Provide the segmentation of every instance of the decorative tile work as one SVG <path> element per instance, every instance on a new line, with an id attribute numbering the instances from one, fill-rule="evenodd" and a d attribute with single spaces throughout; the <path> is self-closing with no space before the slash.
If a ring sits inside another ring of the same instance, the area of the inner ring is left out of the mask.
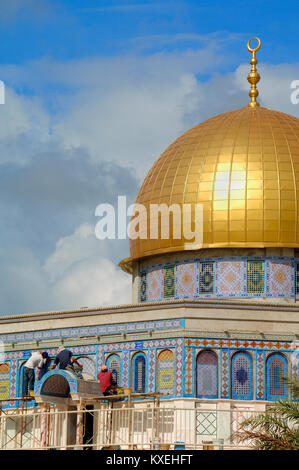
<path id="1" fill-rule="evenodd" d="M 145 330 L 143 331 L 148 331 L 156 329 L 173 329 L 181 327 L 181 319 L 170 319 L 172 320 L 167 320 L 135 322 L 116 324 L 100 325 L 92 327 L 73 328 L 52 330 L 47 331 L 31 332 L 20 334 L 14 334 L 0 335 L 0 340 L 6 343 L 11 342 L 18 342 L 26 340 L 31 341 L 34 339 L 39 339 L 41 340 L 46 339 L 50 336 L 52 339 L 57 338 L 72 338 L 76 336 L 91 336 L 100 335 L 115 334 L 138 331 Z M 85 353 L 91 353 L 95 352 L 94 346 L 86 346 L 84 350 Z M 17 351 L 14 356 L 10 358 L 19 358 L 19 354 Z M 70 349 L 74 352 L 74 348 Z M 32 349 L 36 349 L 33 346 Z"/>
<path id="2" fill-rule="evenodd" d="M 93 358 L 86 356 L 82 356 L 78 358 L 77 358 L 79 362 L 83 367 L 83 373 L 89 374 L 91 376 L 95 378 L 96 368 Z"/>
<path id="3" fill-rule="evenodd" d="M 276 295 L 282 297 L 289 297 L 294 294 L 294 280 L 293 273 L 294 269 L 292 263 L 279 261 L 268 261 L 267 265 L 267 288 L 268 292 L 274 296 Z"/>
<path id="4" fill-rule="evenodd" d="M 217 356 L 215 352 L 206 350 L 201 350 L 197 356 L 196 379 L 197 386 L 196 395 L 197 397 L 218 398 L 218 360 Z"/>
<path id="5" fill-rule="evenodd" d="M 296 295 L 299 295 L 299 262 L 296 262 L 295 265 L 295 289 Z"/>
<path id="6" fill-rule="evenodd" d="M 244 339 L 240 340 L 236 339 L 215 339 L 211 338 L 205 339 L 200 338 L 196 339 L 187 339 L 185 345 L 190 346 L 204 348 L 213 348 L 218 347 L 222 348 L 249 349 L 255 348 L 269 350 L 269 354 L 271 354 L 271 350 L 279 351 L 284 350 L 290 350 L 293 343 L 284 341 L 280 342 L 279 341 L 259 340 L 250 340 Z M 233 349 L 232 350 L 232 355 L 234 351 Z"/>
<path id="7" fill-rule="evenodd" d="M 179 297 L 194 297 L 196 294 L 197 278 L 196 267 L 196 263 L 183 263 L 178 266 L 177 271 L 177 287 L 176 292 Z"/>
<path id="8" fill-rule="evenodd" d="M 196 416 L 196 435 L 207 435 L 216 437 L 217 431 L 217 413 L 215 412 L 207 412 L 197 411 Z"/>
<path id="9" fill-rule="evenodd" d="M 150 393 L 155 392 L 155 370 L 156 362 L 155 353 L 155 349 L 150 349 L 148 355 L 148 392 Z"/>
<path id="10" fill-rule="evenodd" d="M 153 269 L 147 273 L 147 299 L 150 303 L 150 301 L 161 300 L 163 297 L 162 273 L 162 269 Z"/>
<path id="11" fill-rule="evenodd" d="M 228 296 L 230 297 L 237 296 L 241 297 L 244 292 L 244 263 L 240 261 L 231 261 L 227 262 L 219 262 L 218 264 L 217 293 L 221 296 Z"/>
<path id="12" fill-rule="evenodd" d="M 245 353 L 240 352 L 234 355 L 232 361 L 232 399 L 252 399 L 252 387 L 251 364 L 251 360 L 249 356 Z"/>
<path id="13" fill-rule="evenodd" d="M 222 371 L 221 392 L 221 397 L 224 398 L 229 398 L 230 392 L 229 367 L 229 350 L 222 350 L 221 353 L 221 361 Z"/>
<path id="14" fill-rule="evenodd" d="M 166 266 L 163 271 L 164 273 L 164 298 L 168 298 L 176 296 L 175 295 L 175 266 Z"/>
<path id="15" fill-rule="evenodd" d="M 185 350 L 186 357 L 185 358 L 185 393 L 188 394 L 192 394 L 192 375 L 193 377 L 192 370 L 193 356 L 193 352 L 192 348 L 186 347 Z"/>
<path id="16" fill-rule="evenodd" d="M 199 265 L 199 292 L 202 294 L 213 294 L 214 290 L 214 262 L 200 262 Z"/>
<path id="17" fill-rule="evenodd" d="M 128 351 L 124 351 L 122 354 L 123 362 L 123 375 L 122 373 L 123 379 L 123 387 L 129 387 L 129 353 Z"/>
<path id="18" fill-rule="evenodd" d="M 164 350 L 159 354 L 157 362 L 157 391 L 163 393 L 170 395 L 174 395 L 175 370 L 174 353 L 170 350 Z"/>
<path id="19" fill-rule="evenodd" d="M 250 293 L 264 293 L 264 261 L 248 261 L 247 264 L 247 292 Z"/>
<path id="20" fill-rule="evenodd" d="M 146 272 L 142 272 L 140 275 L 140 301 L 143 302 L 147 300 L 147 287 L 146 276 Z"/>
<path id="21" fill-rule="evenodd" d="M 265 394 L 264 380 L 265 374 L 265 365 L 264 352 L 262 351 L 257 351 L 256 358 L 256 399 L 259 400 L 264 400 Z"/>
<path id="22" fill-rule="evenodd" d="M 178 396 L 182 395 L 183 391 L 182 385 L 183 381 L 183 339 L 178 339 L 173 341 L 173 346 L 176 346 L 176 395 Z"/>
<path id="23" fill-rule="evenodd" d="M 285 358 L 276 354 L 272 356 L 267 360 L 267 397 L 271 399 L 276 398 L 280 398 L 285 397 L 287 393 L 286 383 L 281 379 L 287 375 L 287 370 Z"/>

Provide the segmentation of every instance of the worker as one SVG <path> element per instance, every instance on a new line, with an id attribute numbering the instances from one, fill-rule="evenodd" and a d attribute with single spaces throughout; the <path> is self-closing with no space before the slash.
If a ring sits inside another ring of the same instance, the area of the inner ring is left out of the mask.
<path id="1" fill-rule="evenodd" d="M 106 396 L 114 394 L 113 388 L 116 384 L 113 378 L 112 372 L 107 370 L 109 369 L 108 368 L 106 364 L 101 367 L 101 371 L 97 376 L 97 378 L 100 383 L 100 389 L 102 394 Z"/>
<path id="2" fill-rule="evenodd" d="M 60 346 L 57 351 L 57 354 L 54 363 L 53 368 L 54 370 L 59 363 L 59 369 L 69 371 L 74 373 L 80 378 L 82 378 L 82 374 L 76 372 L 76 371 L 73 364 L 75 363 L 81 371 L 83 367 L 76 359 L 72 357 L 73 353 L 65 348 L 64 346 Z"/>
<path id="3" fill-rule="evenodd" d="M 48 371 L 48 370 L 51 360 L 49 356 L 48 352 L 44 351 L 42 354 L 43 360 L 43 364 L 39 372 L 39 381 Z"/>
<path id="4" fill-rule="evenodd" d="M 22 395 L 24 396 L 28 395 L 28 390 L 30 395 L 33 395 L 34 386 L 35 378 L 35 368 L 38 368 L 38 371 L 40 371 L 43 365 L 43 361 L 42 352 L 40 351 L 34 351 L 30 356 L 29 358 L 24 365 L 23 380 L 23 388 Z"/>

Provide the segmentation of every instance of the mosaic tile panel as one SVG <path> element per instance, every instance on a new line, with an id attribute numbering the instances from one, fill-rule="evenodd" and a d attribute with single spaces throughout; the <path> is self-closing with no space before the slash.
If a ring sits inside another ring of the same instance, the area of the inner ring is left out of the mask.
<path id="1" fill-rule="evenodd" d="M 129 387 L 129 353 L 128 351 L 124 351 L 122 354 L 123 360 L 123 375 L 122 373 L 123 379 L 123 387 Z"/>
<path id="2" fill-rule="evenodd" d="M 176 395 L 178 396 L 182 395 L 183 391 L 182 387 L 183 381 L 183 341 L 182 339 L 181 339 L 174 340 L 173 345 L 174 347 L 176 344 Z"/>
<path id="3" fill-rule="evenodd" d="M 180 297 L 192 297 L 196 295 L 197 278 L 196 267 L 195 263 L 185 263 L 178 266 L 177 271 L 177 295 Z"/>
<path id="4" fill-rule="evenodd" d="M 238 353 L 233 356 L 232 365 L 232 398 L 237 398 L 250 399 L 251 397 L 252 384 L 251 377 L 251 363 L 250 359 L 246 354 L 242 353 Z"/>
<path id="5" fill-rule="evenodd" d="M 285 364 L 284 360 L 280 357 L 274 356 L 269 359 L 267 364 L 268 388 L 268 393 L 270 397 L 282 397 L 286 395 L 286 384 L 282 379 L 285 375 Z"/>
<path id="6" fill-rule="evenodd" d="M 247 292 L 250 293 L 254 294 L 258 293 L 259 294 L 264 293 L 264 261 L 248 261 L 247 264 Z"/>
<path id="7" fill-rule="evenodd" d="M 140 275 L 140 301 L 143 302 L 147 300 L 147 282 L 146 278 L 147 276 L 145 272 L 142 272 Z"/>
<path id="8" fill-rule="evenodd" d="M 240 261 L 231 261 L 227 262 L 218 262 L 217 293 L 222 296 L 242 296 L 244 289 L 243 290 L 244 282 L 244 263 Z"/>
<path id="9" fill-rule="evenodd" d="M 203 350 L 197 355 L 196 380 L 197 386 L 196 395 L 199 397 L 218 397 L 218 360 L 217 356 L 214 352 L 210 351 Z"/>
<path id="10" fill-rule="evenodd" d="M 222 398 L 229 398 L 230 392 L 230 387 L 229 366 L 229 351 L 227 350 L 223 350 L 222 349 L 221 354 L 222 377 L 221 386 L 222 392 L 221 394 Z"/>
<path id="11" fill-rule="evenodd" d="M 259 400 L 264 400 L 265 393 L 264 386 L 265 368 L 264 359 L 264 355 L 263 351 L 258 351 L 256 357 L 256 399 Z"/>
<path id="12" fill-rule="evenodd" d="M 295 266 L 295 287 L 296 295 L 299 295 L 299 263 L 296 263 Z"/>
<path id="13" fill-rule="evenodd" d="M 285 296 L 290 297 L 293 293 L 293 287 L 294 283 L 293 274 L 293 266 L 291 263 L 278 261 L 269 261 L 267 268 L 267 289 L 270 294 L 274 296 Z"/>
<path id="14" fill-rule="evenodd" d="M 170 350 L 164 350 L 159 354 L 157 362 L 157 388 L 159 392 L 168 394 L 169 395 L 174 395 L 175 371 L 174 353 Z"/>
<path id="15" fill-rule="evenodd" d="M 200 294 L 213 294 L 214 290 L 214 262 L 200 262 L 199 265 L 199 290 Z"/>
<path id="16" fill-rule="evenodd" d="M 95 363 L 93 359 L 88 357 L 89 356 L 82 356 L 78 358 L 78 362 L 83 366 L 83 373 L 84 373 L 88 374 L 94 378 L 95 378 L 96 367 Z"/>
<path id="17" fill-rule="evenodd" d="M 192 366 L 193 360 L 193 352 L 192 348 L 186 347 L 185 350 L 186 355 L 185 362 L 185 393 L 188 394 L 192 394 L 192 380 L 193 376 L 192 372 L 193 368 Z"/>
<path id="18" fill-rule="evenodd" d="M 175 296 L 175 266 L 166 266 L 163 271 L 164 273 L 164 298 L 170 298 Z"/>
<path id="19" fill-rule="evenodd" d="M 156 391 L 155 388 L 155 366 L 156 362 L 155 355 L 155 351 L 154 349 L 150 349 L 148 353 L 148 392 L 151 393 Z"/>
<path id="20" fill-rule="evenodd" d="M 152 270 L 147 273 L 147 299 L 150 303 L 150 301 L 160 300 L 163 296 L 162 270 L 160 269 L 155 269 L 157 270 Z"/>

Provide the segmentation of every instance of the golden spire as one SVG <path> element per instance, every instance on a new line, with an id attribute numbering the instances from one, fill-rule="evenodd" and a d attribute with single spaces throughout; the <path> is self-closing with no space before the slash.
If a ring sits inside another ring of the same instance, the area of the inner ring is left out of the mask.
<path id="1" fill-rule="evenodd" d="M 251 84 L 251 88 L 249 92 L 249 97 L 250 95 L 251 100 L 248 104 L 248 107 L 250 107 L 254 108 L 258 106 L 259 106 L 259 104 L 256 100 L 257 97 L 259 93 L 257 89 L 256 90 L 256 85 L 259 81 L 260 80 L 260 76 L 256 69 L 257 60 L 255 56 L 255 53 L 260 49 L 261 43 L 260 39 L 256 37 L 253 37 L 248 41 L 247 46 L 248 51 L 252 52 L 252 57 L 250 61 L 251 66 L 251 70 L 247 77 L 248 82 Z M 250 42 L 254 39 L 258 40 L 258 44 L 256 48 L 251 48 L 250 46 Z"/>

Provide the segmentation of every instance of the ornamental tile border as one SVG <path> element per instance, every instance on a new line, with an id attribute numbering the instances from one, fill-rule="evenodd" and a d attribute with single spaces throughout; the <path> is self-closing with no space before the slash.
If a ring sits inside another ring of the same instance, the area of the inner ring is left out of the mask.
<path id="1" fill-rule="evenodd" d="M 175 266 L 175 292 L 166 298 L 178 299 L 183 298 L 201 298 L 205 299 L 214 298 L 256 298 L 261 297 L 284 298 L 293 298 L 299 294 L 299 280 L 296 284 L 296 272 L 299 258 L 254 256 L 240 257 L 218 257 L 196 258 L 193 260 L 187 260 L 168 262 L 163 264 L 142 266 L 142 273 L 159 272 L 160 286 L 155 287 L 156 291 L 161 293 L 161 295 L 151 298 L 150 302 L 163 300 L 164 280 L 163 274 L 165 269 Z M 247 292 L 247 270 L 248 262 L 256 262 L 258 261 L 263 262 L 264 288 L 259 292 Z M 213 293 L 209 292 L 204 293 L 199 291 L 200 287 L 200 278 L 199 271 L 202 266 L 207 265 L 211 266 L 213 262 L 214 268 L 214 273 L 211 287 L 213 283 Z M 189 266 L 189 272 L 192 265 L 194 265 L 194 269 L 189 274 L 191 278 L 187 288 L 183 288 L 180 280 L 182 274 L 183 266 Z M 276 266 L 279 272 L 273 273 L 273 270 L 279 261 L 281 265 L 280 269 Z M 232 287 L 230 290 L 227 279 L 232 278 Z M 226 276 L 226 280 L 224 279 L 225 273 L 221 272 L 222 268 L 227 270 Z M 236 277 L 239 273 L 240 278 L 239 283 Z M 276 276 L 276 282 L 273 282 L 273 276 Z M 195 289 L 191 283 L 196 282 Z M 140 298 L 140 282 L 139 284 L 139 300 Z M 279 284 L 280 279 L 282 283 L 281 287 Z M 188 290 L 193 292 L 192 296 Z M 227 265 L 223 267 L 223 262 Z M 231 269 L 228 264 L 232 265 Z"/>
<path id="2" fill-rule="evenodd" d="M 51 330 L 40 330 L 37 332 L 31 332 L 11 334 L 4 335 L 0 335 L 0 340 L 5 343 L 14 342 L 21 342 L 28 341 L 66 338 L 79 337 L 84 336 L 84 337 L 100 335 L 125 333 L 165 329 L 175 329 L 181 327 L 181 319 L 172 319 L 170 320 L 157 320 L 128 323 L 94 326 L 90 327 L 72 328 L 67 328 Z"/>

